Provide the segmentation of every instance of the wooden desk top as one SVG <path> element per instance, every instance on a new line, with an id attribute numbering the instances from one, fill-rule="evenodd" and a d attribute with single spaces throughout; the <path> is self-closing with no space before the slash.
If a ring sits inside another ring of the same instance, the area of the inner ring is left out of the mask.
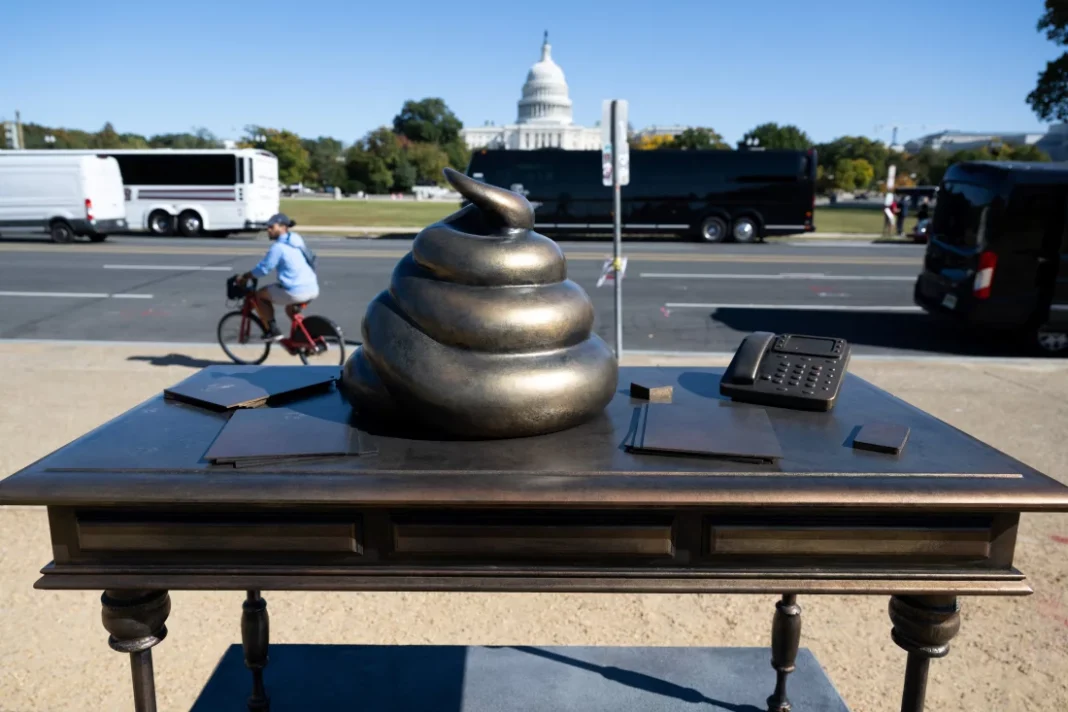
<path id="1" fill-rule="evenodd" d="M 1025 594 L 1031 591 L 1012 562 L 1021 511 L 1068 511 L 1068 487 L 851 375 L 833 412 L 815 413 L 766 408 L 767 419 L 745 417 L 746 423 L 770 423 L 783 455 L 773 463 L 747 464 L 704 457 L 634 453 L 624 447 L 645 403 L 629 398 L 630 382 L 674 386 L 673 406 L 700 414 L 736 412 L 718 393 L 719 369 L 623 369 L 617 395 L 605 412 L 584 425 L 559 433 L 531 438 L 478 442 L 396 437 L 366 425 L 378 454 L 295 465 L 238 469 L 213 464 L 204 458 L 229 415 L 157 396 L 0 483 L 0 504 L 48 505 L 54 561 L 42 570 L 41 588 L 568 591 L 777 592 Z M 900 456 L 853 449 L 852 436 L 864 425 L 880 420 L 912 430 Z M 335 390 L 286 404 L 317 419 L 350 422 L 352 410 Z M 247 374 L 261 384 L 273 367 L 211 367 L 229 375 Z"/>
<path id="2" fill-rule="evenodd" d="M 1068 487 L 850 374 L 834 410 L 825 414 L 766 408 L 784 457 L 774 464 L 750 464 L 702 457 L 638 454 L 623 448 L 642 402 L 629 398 L 630 381 L 674 386 L 674 404 L 681 408 L 710 408 L 726 400 L 717 392 L 721 369 L 623 368 L 616 397 L 597 419 L 564 432 L 529 438 L 478 442 L 396 438 L 370 429 L 378 455 L 241 470 L 212 464 L 203 458 L 229 416 L 157 396 L 0 482 L 0 504 L 65 506 L 218 505 L 358 505 L 551 507 L 674 506 L 780 507 L 1010 512 L 1068 510 Z M 898 456 L 853 449 L 850 439 L 862 425 L 877 421 L 897 423 L 912 429 L 905 450 Z M 351 409 L 336 390 L 288 405 L 325 420 L 351 419 Z M 252 374 L 277 367 L 212 366 L 211 371 Z"/>

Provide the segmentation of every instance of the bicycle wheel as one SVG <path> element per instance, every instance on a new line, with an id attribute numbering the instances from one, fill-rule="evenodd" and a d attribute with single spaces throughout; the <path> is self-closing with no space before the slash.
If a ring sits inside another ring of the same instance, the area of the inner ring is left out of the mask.
<path id="1" fill-rule="evenodd" d="M 345 344 L 342 331 L 335 323 L 324 317 L 312 315 L 304 318 L 303 325 L 315 343 L 315 347 L 302 347 L 298 354 L 303 363 L 307 365 L 314 360 L 315 364 L 328 365 L 343 365 L 345 358 Z"/>
<path id="2" fill-rule="evenodd" d="M 249 314 L 244 325 L 247 333 L 241 334 L 244 317 L 241 311 L 234 311 L 224 315 L 218 323 L 217 336 L 219 343 L 223 350 L 235 363 L 256 365 L 266 360 L 270 349 L 270 343 L 263 340 L 268 332 L 257 315 Z"/>

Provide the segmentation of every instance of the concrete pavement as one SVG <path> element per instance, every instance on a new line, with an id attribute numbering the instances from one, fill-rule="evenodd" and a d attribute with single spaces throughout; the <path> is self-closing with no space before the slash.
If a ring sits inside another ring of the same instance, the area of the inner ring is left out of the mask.
<path id="1" fill-rule="evenodd" d="M 589 594 L 302 593 L 266 592 L 274 643 L 714 645 L 767 646 L 774 600 L 771 596 L 595 595 Z M 1036 595 L 1024 599 L 963 599 L 963 626 L 948 658 L 933 662 L 927 709 L 943 711 L 1060 712 L 1068 702 L 1068 516 L 1025 514 L 1018 539 L 1016 566 L 1026 573 Z M 0 709 L 4 712 L 96 712 L 131 708 L 129 661 L 108 648 L 100 619 L 99 592 L 44 592 L 31 589 L 39 568 L 51 558 L 45 512 L 36 508 L 0 508 Z M 11 473 L 222 356 L 215 347 L 41 343 L 0 343 L 0 401 L 0 477 Z M 856 359 L 851 371 L 1064 482 L 1068 481 L 1068 451 L 1062 445 L 1068 411 L 1068 364 L 1061 362 L 900 360 Z M 803 596 L 802 644 L 812 649 L 854 712 L 896 709 L 905 654 L 890 642 L 885 597 Z M 228 645 L 239 641 L 240 594 L 175 591 L 167 640 L 153 650 L 160 710 L 188 709 Z M 723 365 L 727 358 L 645 356 L 627 362 Z M 775 678 L 769 667 L 767 675 L 769 692 Z"/>

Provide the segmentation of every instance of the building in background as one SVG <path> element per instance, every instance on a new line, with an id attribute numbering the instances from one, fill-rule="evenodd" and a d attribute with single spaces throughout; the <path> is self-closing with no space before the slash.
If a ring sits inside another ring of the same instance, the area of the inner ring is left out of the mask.
<path id="1" fill-rule="evenodd" d="M 638 140 L 663 136 L 669 136 L 673 138 L 679 136 L 689 127 L 681 125 L 675 125 L 665 126 L 653 125 L 636 132 L 632 138 Z"/>
<path id="2" fill-rule="evenodd" d="M 461 132 L 468 147 L 472 149 L 485 148 L 519 150 L 554 148 L 569 150 L 600 150 L 600 128 L 586 127 L 573 123 L 572 103 L 563 70 L 553 61 L 547 31 L 542 46 L 541 59 L 532 66 L 523 85 L 515 123 L 499 126 L 489 123 L 481 127 L 465 128 Z"/>
<path id="3" fill-rule="evenodd" d="M 944 131 L 937 133 L 930 134 L 906 142 L 904 148 L 911 153 L 915 153 L 924 148 L 952 151 L 975 149 L 988 146 L 992 143 L 999 143 L 1013 145 L 1029 145 L 1038 144 L 1048 135 L 1041 133 L 1011 132 L 980 132 Z"/>

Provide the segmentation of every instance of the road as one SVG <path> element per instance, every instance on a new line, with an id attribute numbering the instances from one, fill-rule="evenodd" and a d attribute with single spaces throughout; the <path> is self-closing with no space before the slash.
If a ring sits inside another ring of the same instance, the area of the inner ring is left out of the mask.
<path id="1" fill-rule="evenodd" d="M 912 285 L 922 263 L 922 246 L 801 240 L 763 245 L 707 245 L 688 243 L 636 242 L 624 244 L 629 263 L 624 284 L 624 348 L 631 351 L 733 352 L 746 333 L 757 330 L 842 336 L 855 345 L 855 353 L 880 354 L 898 353 L 1020 356 L 1022 350 L 1001 338 L 984 340 L 934 324 L 911 303 Z M 102 244 L 55 245 L 37 240 L 0 239 L 0 338 L 175 342 L 213 342 L 217 320 L 226 310 L 224 278 L 251 267 L 268 247 L 265 237 L 197 240 L 115 237 Z M 350 339 L 359 339 L 359 325 L 367 303 L 387 285 L 392 267 L 411 245 L 406 239 L 356 240 L 316 235 L 307 239 L 320 256 L 321 295 L 309 311 L 332 317 Z M 613 343 L 613 297 L 611 284 L 595 286 L 611 245 L 605 242 L 560 242 L 568 258 L 569 277 L 588 291 L 596 307 L 598 334 Z"/>

